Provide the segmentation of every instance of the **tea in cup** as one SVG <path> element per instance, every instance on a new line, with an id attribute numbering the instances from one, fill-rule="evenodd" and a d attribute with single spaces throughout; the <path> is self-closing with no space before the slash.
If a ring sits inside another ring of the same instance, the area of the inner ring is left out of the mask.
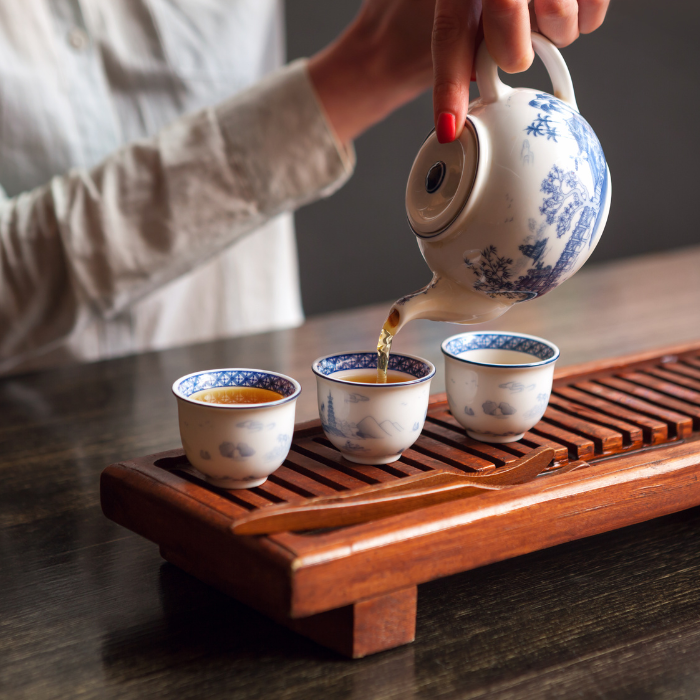
<path id="1" fill-rule="evenodd" d="M 435 373 L 435 367 L 428 360 L 408 355 L 392 354 L 389 361 L 386 383 L 377 383 L 377 352 L 353 352 L 325 356 L 315 361 L 312 366 L 317 382 L 319 413 L 325 435 L 347 460 L 361 464 L 386 464 L 397 460 L 403 451 L 409 448 L 420 435 L 427 413 L 431 380 Z"/>
<path id="2" fill-rule="evenodd" d="M 448 403 L 454 418 L 463 426 L 470 437 L 485 442 L 503 443 L 517 441 L 540 420 L 546 409 L 551 392 L 555 362 L 559 356 L 559 349 L 549 341 L 525 334 L 493 331 L 484 331 L 458 334 L 443 341 L 442 350 L 445 358 L 446 388 Z"/>
<path id="3" fill-rule="evenodd" d="M 269 475 L 282 465 L 290 449 L 294 427 L 296 401 L 301 391 L 301 386 L 294 379 L 278 373 L 252 369 L 219 369 L 198 372 L 182 377 L 174 383 L 172 389 L 177 399 L 180 433 L 183 447 L 190 463 L 213 485 L 229 489 L 253 488 L 264 483 Z"/>

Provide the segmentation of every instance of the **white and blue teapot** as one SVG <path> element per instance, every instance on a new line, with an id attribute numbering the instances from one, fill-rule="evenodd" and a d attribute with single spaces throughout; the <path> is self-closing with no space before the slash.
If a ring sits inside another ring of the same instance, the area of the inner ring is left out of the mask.
<path id="1" fill-rule="evenodd" d="M 476 72 L 480 97 L 470 104 L 465 128 L 457 141 L 441 145 L 432 131 L 417 154 L 407 183 L 406 208 L 409 222 L 433 276 L 430 285 L 398 301 L 391 310 L 398 312 L 399 320 L 393 324 L 396 330 L 412 319 L 420 318 L 461 323 L 478 323 L 497 318 L 516 303 L 541 297 L 573 275 L 590 256 L 602 233 L 610 207 L 611 179 L 600 142 L 586 120 L 579 114 L 570 74 L 560 53 L 549 40 L 533 32 L 532 43 L 551 77 L 554 95 L 525 88 L 511 88 L 500 81 L 496 64 L 483 43 L 477 55 Z"/>

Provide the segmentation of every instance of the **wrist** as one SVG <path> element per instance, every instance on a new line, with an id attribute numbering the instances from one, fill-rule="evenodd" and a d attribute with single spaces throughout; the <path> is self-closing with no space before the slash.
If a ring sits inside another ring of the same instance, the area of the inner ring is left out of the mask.
<path id="1" fill-rule="evenodd" d="M 308 65 L 309 75 L 332 128 L 341 143 L 346 144 L 402 104 L 416 96 L 425 86 L 411 85 L 386 60 L 387 51 L 373 33 L 357 21 L 333 43 L 309 59 Z"/>

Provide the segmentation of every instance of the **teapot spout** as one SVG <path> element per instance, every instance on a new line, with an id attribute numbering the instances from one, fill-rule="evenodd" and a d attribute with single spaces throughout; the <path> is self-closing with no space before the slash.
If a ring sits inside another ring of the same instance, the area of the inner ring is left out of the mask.
<path id="1" fill-rule="evenodd" d="M 518 300 L 499 295 L 494 298 L 476 292 L 436 274 L 427 286 L 398 300 L 392 307 L 384 328 L 394 336 L 409 321 L 423 319 L 463 324 L 476 324 L 490 321 L 502 315 Z"/>

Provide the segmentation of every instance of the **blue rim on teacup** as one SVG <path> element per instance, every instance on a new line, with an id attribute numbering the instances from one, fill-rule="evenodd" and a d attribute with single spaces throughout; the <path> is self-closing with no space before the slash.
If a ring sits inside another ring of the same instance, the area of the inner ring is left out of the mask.
<path id="1" fill-rule="evenodd" d="M 458 334 L 447 338 L 440 347 L 444 355 L 464 363 L 482 366 L 520 368 L 538 367 L 555 362 L 560 356 L 559 348 L 551 342 L 539 337 L 521 333 L 500 331 L 477 331 Z M 505 364 L 493 362 L 485 362 L 459 357 L 460 354 L 473 350 L 483 350 L 481 349 L 508 350 L 524 353 L 538 357 L 539 361 L 519 364 Z"/>
<path id="2" fill-rule="evenodd" d="M 430 380 L 435 375 L 436 369 L 434 365 L 427 360 L 413 355 L 392 353 L 389 359 L 388 369 L 402 372 L 411 375 L 415 379 L 399 382 L 395 382 L 388 384 L 378 384 L 363 382 L 352 382 L 346 379 L 334 377 L 333 374 L 342 371 L 357 369 L 377 369 L 377 352 L 355 351 L 357 352 L 336 353 L 321 357 L 313 362 L 312 367 L 314 374 L 325 379 L 342 384 L 361 386 L 403 387 L 418 384 Z"/>
<path id="3" fill-rule="evenodd" d="M 195 372 L 184 376 L 176 380 L 172 386 L 172 391 L 175 396 L 196 405 L 232 410 L 246 410 L 280 405 L 293 400 L 297 398 L 301 392 L 301 385 L 291 377 L 276 372 L 246 368 L 229 368 Z M 224 387 L 245 387 L 265 389 L 282 394 L 283 398 L 276 401 L 261 403 L 229 404 L 222 404 L 200 401 L 190 398 L 192 394 L 203 390 Z"/>

